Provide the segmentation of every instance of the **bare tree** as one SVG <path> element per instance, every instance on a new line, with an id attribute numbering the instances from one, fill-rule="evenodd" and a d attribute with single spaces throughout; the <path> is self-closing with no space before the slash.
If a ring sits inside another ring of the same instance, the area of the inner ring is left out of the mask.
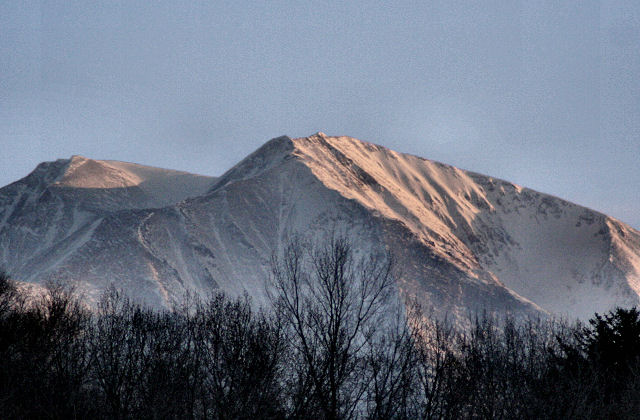
<path id="1" fill-rule="evenodd" d="M 192 318 L 195 322 L 194 327 L 195 358 L 200 369 L 199 376 L 202 389 L 202 417 L 219 419 L 250 418 L 281 418 L 278 376 L 281 350 L 281 337 L 278 328 L 265 314 L 253 312 L 248 296 L 229 301 L 222 292 L 212 296 L 203 304 L 198 304 L 196 311 Z"/>
<path id="2" fill-rule="evenodd" d="M 149 348 L 151 341 L 150 318 L 153 314 L 139 305 L 133 303 L 119 291 L 111 287 L 103 296 L 98 305 L 98 310 L 91 343 L 91 353 L 94 359 L 93 371 L 95 380 L 104 398 L 104 405 L 109 418 L 128 418 L 140 411 L 140 403 L 142 399 L 140 384 L 144 383 L 144 375 L 150 366 L 151 359 Z"/>
<path id="3" fill-rule="evenodd" d="M 375 341 L 373 336 L 380 333 L 385 325 L 383 314 L 393 292 L 395 280 L 393 259 L 388 254 L 355 259 L 353 246 L 343 237 L 333 237 L 320 245 L 310 246 L 295 238 L 286 248 L 282 256 L 273 258 L 270 297 L 277 316 L 291 345 L 289 352 L 290 357 L 289 398 L 292 416 L 301 418 L 347 419 L 357 417 L 369 386 L 366 371 L 366 357 L 369 345 Z"/>
<path id="4" fill-rule="evenodd" d="M 367 345 L 366 368 L 365 377 L 368 381 L 368 388 L 366 394 L 366 419 L 416 419 L 418 414 L 415 403 L 415 398 L 418 382 L 416 365 L 418 361 L 418 354 L 413 334 L 407 323 L 403 308 L 397 308 L 397 313 L 388 313 L 389 321 L 384 328 L 367 335 L 368 341 Z"/>
<path id="5" fill-rule="evenodd" d="M 459 390 L 460 362 L 457 356 L 460 335 L 448 319 L 439 319 L 425 314 L 420 306 L 415 301 L 410 307 L 409 321 L 413 340 L 415 387 L 416 392 L 410 405 L 414 410 L 414 417 L 427 420 L 450 418 L 459 418 L 461 408 Z"/>

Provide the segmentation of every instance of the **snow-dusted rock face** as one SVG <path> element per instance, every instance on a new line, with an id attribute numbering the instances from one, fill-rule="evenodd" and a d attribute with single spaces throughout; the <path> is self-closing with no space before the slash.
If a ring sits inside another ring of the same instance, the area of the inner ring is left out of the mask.
<path id="1" fill-rule="evenodd" d="M 414 298 L 442 314 L 464 315 L 480 309 L 526 313 L 552 313 L 586 317 L 614 306 L 640 303 L 640 233 L 619 221 L 577 205 L 499 180 L 346 137 L 330 137 L 320 134 L 295 140 L 287 137 L 274 138 L 217 179 L 213 179 L 120 162 L 96 161 L 78 157 L 42 164 L 27 177 L 0 190 L 0 262 L 15 278 L 38 283 L 51 278 L 73 281 L 92 300 L 111 282 L 152 305 L 167 305 L 180 298 L 186 289 L 206 293 L 218 287 L 232 294 L 247 292 L 263 303 L 270 258 L 296 233 L 318 241 L 333 231 L 349 235 L 358 252 L 367 255 L 394 251 L 402 274 L 398 284 L 403 298 Z"/>

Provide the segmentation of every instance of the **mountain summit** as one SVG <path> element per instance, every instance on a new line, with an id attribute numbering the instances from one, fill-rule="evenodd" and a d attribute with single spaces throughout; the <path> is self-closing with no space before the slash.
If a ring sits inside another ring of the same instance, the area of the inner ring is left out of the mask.
<path id="1" fill-rule="evenodd" d="M 41 164 L 31 175 L 0 190 L 0 263 L 18 279 L 36 283 L 55 278 L 73 281 L 92 300 L 110 283 L 151 304 L 164 306 L 179 298 L 186 289 L 205 292 L 218 288 L 232 294 L 247 292 L 262 302 L 271 258 L 295 233 L 316 241 L 333 231 L 348 233 L 358 252 L 376 255 L 394 249 L 403 274 L 398 287 L 404 298 L 415 298 L 439 312 L 461 316 L 478 309 L 535 313 L 547 312 L 585 317 L 616 305 L 640 304 L 640 233 L 615 219 L 561 199 L 496 179 L 347 137 L 332 137 L 319 133 L 309 137 L 292 139 L 285 136 L 271 140 L 216 179 L 113 161 L 96 161 L 79 157 Z"/>

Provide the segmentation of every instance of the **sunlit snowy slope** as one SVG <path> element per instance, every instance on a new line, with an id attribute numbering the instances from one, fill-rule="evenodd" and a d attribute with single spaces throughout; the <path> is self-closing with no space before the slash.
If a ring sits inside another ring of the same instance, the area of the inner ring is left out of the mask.
<path id="1" fill-rule="evenodd" d="M 616 305 L 638 305 L 640 292 L 640 233 L 619 221 L 583 207 L 497 179 L 394 151 L 347 137 L 329 137 L 320 133 L 307 138 L 291 139 L 287 137 L 274 138 L 217 179 L 110 161 L 94 161 L 79 157 L 42 164 L 27 177 L 0 190 L 0 263 L 17 278 L 36 283 L 55 278 L 72 281 L 92 300 L 111 282 L 152 305 L 166 305 L 181 297 L 186 289 L 206 293 L 218 287 L 234 295 L 246 291 L 261 303 L 271 258 L 295 232 L 316 241 L 333 231 L 348 233 L 357 250 L 365 255 L 394 251 L 403 274 L 398 284 L 403 298 L 414 298 L 438 312 L 462 316 L 479 309 L 531 313 L 550 312 L 585 317 Z"/>

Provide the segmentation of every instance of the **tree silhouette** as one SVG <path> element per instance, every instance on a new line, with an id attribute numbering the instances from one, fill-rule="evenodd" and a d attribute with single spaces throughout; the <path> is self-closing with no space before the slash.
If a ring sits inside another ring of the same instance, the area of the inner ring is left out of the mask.
<path id="1" fill-rule="evenodd" d="M 332 420 L 353 418 L 357 417 L 360 404 L 365 400 L 370 377 L 366 370 L 367 345 L 376 341 L 374 336 L 383 332 L 385 323 L 383 317 L 395 280 L 392 259 L 387 255 L 360 260 L 354 257 L 354 250 L 348 240 L 342 237 L 332 237 L 322 244 L 311 246 L 299 240 L 292 241 L 286 248 L 282 257 L 274 257 L 271 300 L 276 314 L 290 344 L 290 403 L 294 417 L 317 418 Z"/>

